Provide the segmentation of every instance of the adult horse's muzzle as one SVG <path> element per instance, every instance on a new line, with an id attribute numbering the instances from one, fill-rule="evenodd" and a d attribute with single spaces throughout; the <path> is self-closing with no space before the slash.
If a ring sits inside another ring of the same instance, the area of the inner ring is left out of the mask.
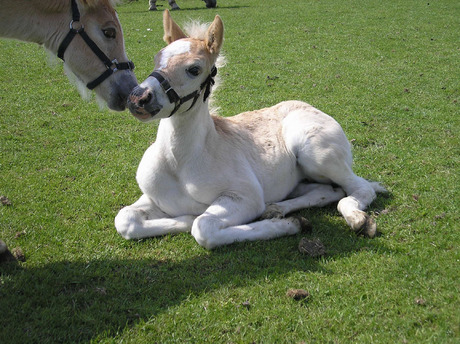
<path id="1" fill-rule="evenodd" d="M 130 95 L 132 90 L 138 85 L 137 79 L 132 71 L 118 71 L 117 74 L 112 75 L 113 80 L 108 79 L 107 82 L 111 82 L 109 87 L 111 87 L 110 96 L 108 99 L 105 99 L 109 108 L 116 111 L 121 111 L 125 110 Z M 95 93 L 98 93 L 97 89 Z"/>
<path id="2" fill-rule="evenodd" d="M 156 101 L 156 98 L 153 93 L 150 89 L 137 86 L 131 92 L 128 98 L 127 104 L 130 111 L 135 117 L 142 121 L 149 120 L 160 112 L 163 107 Z"/>

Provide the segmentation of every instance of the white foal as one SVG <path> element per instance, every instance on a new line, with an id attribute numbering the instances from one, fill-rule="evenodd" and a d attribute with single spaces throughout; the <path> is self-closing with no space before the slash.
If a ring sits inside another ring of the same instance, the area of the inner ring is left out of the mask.
<path id="1" fill-rule="evenodd" d="M 229 118 L 211 116 L 208 107 L 208 98 L 216 70 L 215 65 L 223 40 L 223 25 L 219 15 L 201 36 L 188 38 L 165 11 L 164 18 L 165 40 L 169 45 L 155 56 L 155 71 L 139 86 L 132 91 L 127 103 L 132 113 L 143 122 L 161 118 L 156 141 L 145 153 L 138 168 L 137 179 L 143 194 L 137 202 L 122 209 L 114 220 L 117 231 L 127 240 L 190 231 L 199 244 L 209 249 L 239 241 L 269 239 L 299 232 L 302 222 L 297 217 L 284 217 L 289 213 L 304 208 L 325 205 L 339 200 L 338 208 L 354 231 L 373 237 L 376 232 L 376 224 L 363 210 L 376 198 L 376 191 L 385 191 L 378 183 L 371 183 L 355 175 L 352 170 L 352 157 L 349 143 L 340 125 L 328 115 L 303 102 L 288 101 L 269 108 L 245 113 Z"/>

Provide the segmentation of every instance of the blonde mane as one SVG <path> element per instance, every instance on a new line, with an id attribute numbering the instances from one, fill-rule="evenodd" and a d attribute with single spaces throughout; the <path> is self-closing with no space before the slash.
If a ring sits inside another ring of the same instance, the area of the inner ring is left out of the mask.
<path id="1" fill-rule="evenodd" d="M 185 24 L 184 27 L 184 32 L 191 38 L 202 40 L 206 39 L 205 38 L 205 35 L 210 24 L 211 23 L 202 23 L 198 21 L 194 20 L 191 20 L 191 21 Z"/>

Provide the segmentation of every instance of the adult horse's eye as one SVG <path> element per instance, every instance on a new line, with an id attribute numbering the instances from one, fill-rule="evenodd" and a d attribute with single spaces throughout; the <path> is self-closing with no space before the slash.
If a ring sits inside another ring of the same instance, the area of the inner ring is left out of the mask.
<path id="1" fill-rule="evenodd" d="M 108 29 L 103 29 L 102 31 L 105 37 L 110 38 L 108 39 L 112 39 L 116 38 L 116 30 L 113 28 L 106 28 Z"/>
<path id="2" fill-rule="evenodd" d="M 201 72 L 201 68 L 197 66 L 194 66 L 189 68 L 188 67 L 187 72 L 188 74 L 194 77 L 198 76 Z"/>

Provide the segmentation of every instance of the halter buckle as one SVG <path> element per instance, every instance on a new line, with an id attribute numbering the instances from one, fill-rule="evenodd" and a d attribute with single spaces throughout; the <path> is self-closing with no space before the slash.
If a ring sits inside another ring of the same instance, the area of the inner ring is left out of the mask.
<path id="1" fill-rule="evenodd" d="M 78 33 L 79 33 L 84 30 L 84 25 L 79 22 L 81 21 L 71 20 L 70 25 L 69 23 L 70 30 L 75 32 Z M 79 23 L 78 24 L 77 28 L 74 28 L 74 24 L 77 23 Z"/>
<path id="2" fill-rule="evenodd" d="M 119 71 L 118 70 L 118 63 L 117 59 L 114 59 L 110 62 L 112 62 L 112 65 L 111 66 L 107 66 L 108 69 L 110 69 L 110 68 L 114 71 L 113 72 Z M 112 68 L 110 67 L 115 66 L 116 67 Z"/>

